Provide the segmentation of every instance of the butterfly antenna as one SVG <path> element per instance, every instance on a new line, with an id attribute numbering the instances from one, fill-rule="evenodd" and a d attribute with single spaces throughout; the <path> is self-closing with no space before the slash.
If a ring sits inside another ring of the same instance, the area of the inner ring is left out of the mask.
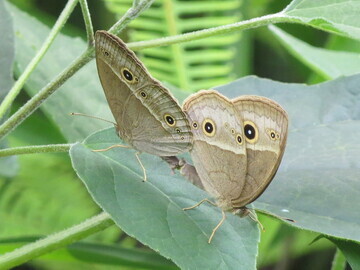
<path id="1" fill-rule="evenodd" d="M 72 116 L 82 116 L 91 118 L 104 121 L 112 124 L 116 126 L 118 125 L 114 122 L 98 117 L 85 114 L 81 113 L 75 113 L 73 112 L 69 114 Z"/>

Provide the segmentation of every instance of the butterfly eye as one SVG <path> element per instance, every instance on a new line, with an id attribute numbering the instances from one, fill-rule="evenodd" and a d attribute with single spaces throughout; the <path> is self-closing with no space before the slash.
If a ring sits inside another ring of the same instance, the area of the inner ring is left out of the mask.
<path id="1" fill-rule="evenodd" d="M 197 122 L 193 122 L 192 126 L 193 126 L 194 129 L 197 129 L 198 127 L 198 123 Z"/>
<path id="2" fill-rule="evenodd" d="M 247 142 L 251 143 L 255 143 L 258 139 L 258 131 L 256 125 L 251 121 L 244 121 L 244 132 L 246 139 Z"/>
<path id="3" fill-rule="evenodd" d="M 164 119 L 169 126 L 171 127 L 175 126 L 176 122 L 174 118 L 169 114 L 165 114 L 164 117 Z"/>
<path id="4" fill-rule="evenodd" d="M 237 134 L 236 137 L 236 142 L 240 145 L 244 144 L 243 143 L 243 142 L 242 138 L 240 134 Z"/>
<path id="5" fill-rule="evenodd" d="M 122 68 L 121 70 L 121 74 L 124 80 L 125 80 L 130 83 L 134 83 L 138 82 L 138 78 L 134 76 L 130 70 L 126 68 Z"/>
<path id="6" fill-rule="evenodd" d="M 215 135 L 215 131 L 216 129 L 215 125 L 213 121 L 209 119 L 205 119 L 203 122 L 202 127 L 205 134 L 206 135 L 211 137 Z"/>

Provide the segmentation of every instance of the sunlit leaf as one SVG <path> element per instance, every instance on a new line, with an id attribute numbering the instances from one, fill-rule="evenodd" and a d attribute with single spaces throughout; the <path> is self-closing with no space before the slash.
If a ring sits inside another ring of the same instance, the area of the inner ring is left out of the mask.
<path id="1" fill-rule="evenodd" d="M 360 39 L 360 22 L 359 18 L 360 6 L 360 1 L 356 0 L 303 0 L 293 0 L 282 13 L 287 16 L 308 24 L 314 27 L 324 30 L 340 34 L 357 39 Z"/>
<path id="2" fill-rule="evenodd" d="M 352 75 L 360 72 L 360 54 L 352 52 L 338 51 L 315 47 L 308 44 L 294 37 L 275 26 L 270 26 L 269 29 L 288 51 L 315 72 L 328 79 L 334 79 L 343 76 Z M 359 42 L 358 46 L 360 46 Z"/>

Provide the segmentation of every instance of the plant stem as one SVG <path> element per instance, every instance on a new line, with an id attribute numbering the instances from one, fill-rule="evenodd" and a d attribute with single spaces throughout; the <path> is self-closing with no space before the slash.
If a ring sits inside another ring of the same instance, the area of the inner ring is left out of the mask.
<path id="1" fill-rule="evenodd" d="M 131 6 L 135 7 L 139 5 L 140 1 L 141 0 L 133 0 L 133 5 Z"/>
<path id="2" fill-rule="evenodd" d="M 141 12 L 145 11 L 152 3 L 155 0 L 143 0 L 139 1 L 135 1 L 133 2 L 133 6 L 129 9 L 121 19 L 109 29 L 109 32 L 117 35 L 118 34 L 133 20 L 139 16 Z"/>
<path id="3" fill-rule="evenodd" d="M 236 31 L 244 30 L 258 27 L 276 23 L 291 22 L 299 22 L 281 13 L 277 13 L 273 14 L 267 15 L 261 17 L 255 18 L 248 20 L 226 25 L 212 28 L 201 30 L 179 35 L 156 39 L 148 41 L 135 42 L 126 44 L 133 50 L 137 50 L 154 47 L 161 46 L 165 46 L 183 42 L 191 41 L 208 37 L 223 34 L 230 33 Z"/>
<path id="4" fill-rule="evenodd" d="M 331 270 L 345 270 L 346 266 L 346 259 L 345 257 L 340 250 L 340 249 L 337 248 L 332 263 Z"/>
<path id="5" fill-rule="evenodd" d="M 18 147 L 3 149 L 0 150 L 0 157 L 2 157 L 14 155 L 28 154 L 43 153 L 53 153 L 64 152 L 68 152 L 72 144 L 52 144 L 50 145 L 38 145 L 32 146 Z"/>
<path id="6" fill-rule="evenodd" d="M 83 66 L 93 59 L 94 55 L 94 47 L 89 47 L 85 52 L 68 67 L 61 73 L 58 76 L 55 80 L 51 82 L 42 89 L 35 95 L 31 99 L 0 126 L 0 139 L 1 139 L 14 129 L 17 126 L 31 114 L 52 94 L 68 79 Z"/>
<path id="7" fill-rule="evenodd" d="M 82 12 L 85 25 L 86 29 L 88 45 L 91 46 L 93 46 L 94 40 L 94 36 L 93 27 L 91 19 L 91 16 L 88 7 L 87 0 L 80 0 L 80 4 Z"/>
<path id="8" fill-rule="evenodd" d="M 68 229 L 62 231 L 49 236 L 45 238 L 30 244 L 24 246 L 13 251 L 0 256 L 0 269 L 8 269 L 26 262 L 30 260 L 52 251 L 66 246 L 74 242 L 84 238 L 97 232 L 101 231 L 114 224 L 110 217 L 107 213 L 104 212 Z"/>
<path id="9" fill-rule="evenodd" d="M 30 115 L 52 94 L 68 79 L 74 74 L 82 67 L 94 58 L 94 54 L 95 50 L 93 46 L 89 46 L 86 51 L 71 64 L 51 82 L 42 89 L 34 96 L 22 107 L 8 119 L 0 126 L 0 140 L 13 130 L 16 127 Z M 135 18 L 152 3 L 153 0 L 142 0 L 139 5 L 134 8 L 130 8 L 126 14 L 111 28 L 114 32 L 118 32 L 122 30 L 129 22 Z"/>
<path id="10" fill-rule="evenodd" d="M 41 60 L 47 51 L 57 35 L 66 22 L 76 5 L 79 0 L 69 0 L 59 17 L 42 46 L 35 56 L 30 62 L 27 66 L 24 71 L 15 83 L 4 99 L 0 106 L 0 120 L 4 116 L 19 93 L 24 85 L 26 81 L 34 70 L 37 65 Z"/>
<path id="11" fill-rule="evenodd" d="M 236 31 L 262 26 L 273 23 L 286 22 L 294 22 L 294 20 L 280 13 L 277 13 L 233 24 L 192 32 L 187 34 L 141 42 L 130 43 L 129 47 L 136 50 L 158 46 L 163 46 L 207 37 L 219 34 L 223 34 Z M 0 140 L 4 137 L 25 119 L 42 104 L 43 101 L 47 98 L 84 65 L 94 58 L 94 47 L 88 47 L 88 49 L 76 60 L 68 67 L 53 81 L 46 86 L 31 99 L 21 108 L 15 113 L 4 123 L 0 127 Z M 134 8 L 130 8 L 126 14 L 108 31 L 115 33 L 117 33 L 123 29 L 131 20 L 135 18 L 152 3 L 152 0 L 143 0 Z"/>

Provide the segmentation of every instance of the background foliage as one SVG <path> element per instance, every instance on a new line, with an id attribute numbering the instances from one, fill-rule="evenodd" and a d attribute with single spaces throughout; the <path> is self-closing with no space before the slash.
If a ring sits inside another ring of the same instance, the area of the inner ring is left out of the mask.
<path id="1" fill-rule="evenodd" d="M 329 269 L 337 245 L 354 269 L 359 266 L 359 220 L 357 206 L 359 144 L 356 139 L 360 133 L 358 75 L 311 87 L 295 84 L 285 84 L 249 77 L 219 89 L 228 95 L 261 94 L 277 99 L 288 110 L 292 120 L 291 135 L 282 170 L 267 192 L 254 204 L 257 208 L 292 217 L 297 220 L 296 229 L 266 216 L 259 217 L 268 231 L 261 234 L 257 262 L 258 268 L 271 266 L 275 269 Z M 227 43 L 221 45 L 214 43 L 218 36 L 193 42 L 142 51 L 143 59 L 154 75 L 187 91 L 216 86 L 223 80 L 208 80 L 217 70 L 226 77 L 226 82 L 241 75 L 252 74 L 286 82 L 296 82 L 312 84 L 359 73 L 359 60 L 359 19 L 353 15 L 359 8 L 359 1 L 336 1 L 345 3 L 341 9 L 326 5 L 314 9 L 317 16 L 326 14 L 333 23 L 322 19 L 309 19 L 308 6 L 312 1 L 295 1 L 288 9 L 288 14 L 296 19 L 333 32 L 345 31 L 352 39 L 297 25 L 284 24 L 256 29 L 226 36 Z M 0 172 L 5 176 L 0 183 L 0 252 L 7 251 L 40 236 L 44 236 L 78 223 L 100 211 L 74 173 L 67 154 L 37 154 L 29 156 L 19 156 L 18 163 L 12 157 Z M 107 125 L 90 119 L 70 119 L 68 112 L 80 111 L 111 119 L 92 62 L 74 76 L 42 106 L 43 110 L 34 114 L 8 137 L 11 146 L 74 142 Z M 38 269 L 54 269 L 68 267 L 75 269 L 109 268 L 109 264 L 132 268 L 173 269 L 174 265 L 152 252 L 133 239 L 126 236 L 114 226 L 85 240 L 82 246 L 78 244 L 32 261 L 28 266 Z M 12 22 L 15 32 L 15 77 L 19 75 L 41 45 L 56 17 L 66 1 L 33 1 L 14 1 L 8 6 L 13 22 L 3 19 L 0 23 L 9 34 Z M 51 48 L 25 86 L 26 91 L 15 101 L 13 112 L 80 54 L 87 44 L 77 36 L 85 37 L 79 7 L 72 16 L 70 22 Z M 221 24 L 277 12 L 284 8 L 290 1 L 228 1 L 229 6 L 237 7 L 232 15 L 216 14 L 225 18 Z M 146 17 L 135 20 L 130 31 L 125 34 L 134 40 L 152 39 L 158 36 L 183 33 L 194 29 L 184 27 L 198 21 L 198 11 L 194 9 L 195 16 L 188 22 L 174 13 L 172 19 L 181 30 L 172 32 L 168 23 L 162 23 L 163 29 L 155 31 L 151 24 L 142 30 Z M 119 3 L 103 3 L 99 1 L 89 1 L 96 29 L 106 29 L 113 23 L 111 19 Z M 197 48 L 210 49 L 207 58 L 222 56 L 213 69 L 208 69 L 201 65 L 193 65 L 199 55 Z M 189 199 L 198 191 L 180 179 L 171 179 L 185 186 Z M 347 28 L 337 22 L 340 9 L 347 15 Z M 201 20 L 205 25 L 195 25 L 199 29 L 213 26 L 214 20 Z M 162 1 L 151 11 L 155 14 L 162 6 L 176 1 Z M 1 42 L 2 49 L 8 48 L 8 55 L 13 54 L 12 46 Z M 213 215 L 209 206 L 204 213 L 204 220 Z M 320 239 L 309 245 L 319 234 L 334 236 Z M 165 70 L 161 65 L 164 61 L 175 63 Z M 206 73 L 197 85 L 193 78 Z M 243 226 L 244 221 L 233 220 L 235 226 Z M 178 97 L 185 97 L 184 93 L 174 90 Z M 242 227 L 234 231 L 246 235 Z M 199 210 L 192 215 L 197 218 L 202 214 Z M 209 221 L 201 225 L 211 227 Z M 144 244 L 152 244 L 139 237 Z M 118 139 L 110 136 L 106 141 Z M 160 16 L 165 21 L 166 12 Z M 174 250 L 165 245 L 169 252 Z M 302 187 L 298 183 L 308 183 Z M 282 208 L 291 212 L 281 212 Z"/>

